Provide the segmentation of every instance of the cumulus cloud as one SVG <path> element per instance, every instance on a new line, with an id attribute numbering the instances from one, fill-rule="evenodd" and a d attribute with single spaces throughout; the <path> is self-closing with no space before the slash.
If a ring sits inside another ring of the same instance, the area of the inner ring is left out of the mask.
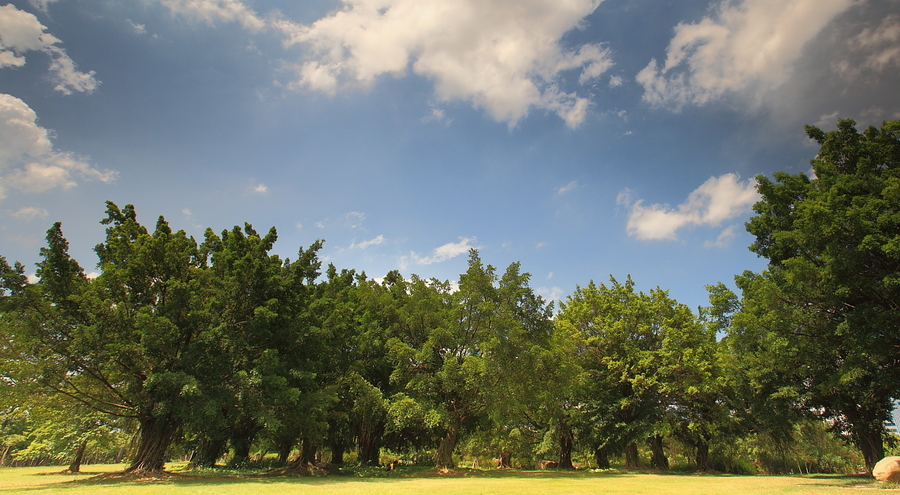
<path id="1" fill-rule="evenodd" d="M 53 73 L 56 83 L 55 89 L 65 94 L 70 94 L 74 91 L 91 93 L 99 84 L 94 71 L 85 73 L 77 70 L 75 64 L 65 51 L 57 45 L 61 41 L 49 33 L 44 32 L 46 29 L 33 14 L 20 10 L 11 4 L 0 7 L 0 68 L 11 67 L 20 67 L 26 64 L 25 52 L 34 51 L 45 52 L 51 59 L 49 70 Z"/>
<path id="2" fill-rule="evenodd" d="M 445 244 L 433 250 L 429 256 L 421 257 L 412 252 L 410 256 L 415 263 L 422 265 L 426 265 L 443 262 L 456 257 L 462 254 L 468 253 L 469 250 L 478 247 L 470 244 L 476 240 L 473 238 L 460 237 L 458 242 Z"/>
<path id="3" fill-rule="evenodd" d="M 115 180 L 117 173 L 109 170 L 98 170 L 82 159 L 70 153 L 54 151 L 48 130 L 37 125 L 35 112 L 22 100 L 7 94 L 0 94 L 0 177 L 2 181 L 0 188 L 0 198 L 6 197 L 4 187 L 31 193 L 42 192 L 55 187 L 66 189 L 77 185 L 77 179 L 98 180 L 105 183 L 109 183 Z"/>
<path id="4" fill-rule="evenodd" d="M 582 124 L 589 107 L 588 97 L 561 89 L 560 79 L 564 73 L 577 74 L 577 83 L 584 85 L 600 77 L 613 65 L 610 49 L 598 44 L 587 44 L 571 49 L 564 48 L 560 42 L 564 34 L 579 27 L 585 17 L 596 9 L 601 0 L 500 0 L 488 2 L 478 0 L 341 0 L 341 8 L 309 25 L 299 24 L 275 12 L 263 19 L 238 0 L 158 0 L 174 13 L 205 22 L 235 21 L 252 31 L 273 30 L 284 37 L 284 46 L 303 45 L 307 56 L 294 66 L 297 78 L 290 88 L 306 88 L 332 95 L 347 87 L 367 87 L 382 75 L 404 76 L 409 71 L 433 80 L 439 101 L 464 100 L 485 111 L 496 120 L 513 126 L 533 108 L 554 112 L 572 128 Z"/>
<path id="5" fill-rule="evenodd" d="M 629 208 L 626 230 L 629 235 L 641 240 L 677 240 L 677 230 L 685 227 L 701 225 L 716 226 L 747 211 L 751 205 L 760 200 L 753 180 L 741 182 L 736 174 L 726 174 L 719 177 L 712 177 L 691 193 L 685 202 L 675 208 L 659 204 L 644 206 L 643 200 L 634 200 L 632 191 L 626 190 L 620 193 L 617 202 Z"/>
<path id="6" fill-rule="evenodd" d="M 678 109 L 687 104 L 702 105 L 732 92 L 741 92 L 754 99 L 764 92 L 782 85 L 790 76 L 807 43 L 811 40 L 837 16 L 855 4 L 854 0 L 749 0 L 731 1 L 725 0 L 713 16 L 692 24 L 681 23 L 676 26 L 674 35 L 667 48 L 665 61 L 661 66 L 654 58 L 637 76 L 637 81 L 644 86 L 643 99 L 651 104 Z"/>
<path id="7" fill-rule="evenodd" d="M 250 192 L 257 194 L 260 194 L 264 195 L 268 193 L 268 188 L 265 184 L 261 183 L 260 183 L 250 187 Z"/>

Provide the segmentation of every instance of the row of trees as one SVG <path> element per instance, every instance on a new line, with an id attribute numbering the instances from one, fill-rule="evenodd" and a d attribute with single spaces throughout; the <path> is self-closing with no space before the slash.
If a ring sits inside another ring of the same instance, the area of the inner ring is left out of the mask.
<path id="1" fill-rule="evenodd" d="M 300 249 L 294 262 L 271 254 L 277 231 L 261 234 L 248 225 L 217 234 L 208 229 L 202 242 L 172 230 L 161 216 L 152 232 L 138 222 L 134 208 L 107 203 L 105 241 L 96 247 L 101 275 L 90 280 L 69 252 L 59 223 L 49 229 L 34 283 L 28 282 L 24 266 L 0 259 L 0 381 L 6 400 L 3 419 L 39 414 L 41 404 L 60 404 L 51 425 L 75 420 L 83 432 L 120 431 L 124 424 L 136 425 L 138 434 L 128 473 L 159 472 L 176 444 L 192 452 L 195 464 L 210 467 L 228 451 L 233 466 L 247 462 L 254 445 L 267 445 L 290 470 L 304 467 L 324 448 L 338 465 L 351 450 L 362 464 L 378 464 L 381 448 L 397 452 L 432 452 L 437 467 L 454 468 L 454 453 L 463 441 L 495 455 L 504 467 L 519 459 L 556 456 L 560 468 L 573 467 L 573 452 L 592 452 L 595 465 L 608 468 L 611 456 L 624 455 L 627 467 L 639 466 L 638 446 L 648 445 L 653 468 L 668 469 L 666 447 L 674 440 L 691 449 L 697 468 L 712 468 L 711 447 L 733 445 L 756 436 L 786 451 L 803 423 L 820 419 L 858 446 L 869 469 L 883 454 L 884 421 L 900 391 L 900 331 L 898 317 L 900 270 L 900 121 L 857 133 L 852 121 L 840 121 L 838 131 L 807 130 L 823 147 L 813 163 L 815 179 L 776 173 L 775 182 L 759 177 L 760 200 L 747 229 L 758 238 L 751 249 L 770 260 L 768 271 L 738 276 L 739 297 L 722 284 L 710 287 L 710 306 L 695 313 L 660 289 L 640 293 L 630 279 L 579 287 L 556 309 L 529 288 L 529 277 L 516 262 L 500 273 L 473 250 L 457 285 L 390 272 L 380 282 L 352 270 L 323 267 L 316 256 L 323 243 Z M 76 446 L 87 446 L 87 436 L 77 435 Z"/>

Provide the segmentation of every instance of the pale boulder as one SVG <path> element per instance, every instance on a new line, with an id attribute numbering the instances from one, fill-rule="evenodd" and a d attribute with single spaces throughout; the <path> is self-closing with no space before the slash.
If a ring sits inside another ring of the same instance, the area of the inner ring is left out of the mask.
<path id="1" fill-rule="evenodd" d="M 875 464 L 872 471 L 872 474 L 877 481 L 887 481 L 900 482 L 900 456 L 890 456 L 884 458 Z"/>

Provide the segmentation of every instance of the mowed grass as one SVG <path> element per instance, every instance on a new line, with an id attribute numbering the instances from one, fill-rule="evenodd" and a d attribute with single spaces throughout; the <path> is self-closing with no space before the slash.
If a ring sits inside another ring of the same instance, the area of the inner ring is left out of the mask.
<path id="1" fill-rule="evenodd" d="M 175 476 L 159 480 L 103 479 L 96 476 L 124 468 L 116 465 L 86 465 L 81 475 L 58 474 L 62 467 L 0 468 L 0 494 L 48 494 L 83 495 L 118 494 L 128 495 L 159 494 L 227 494 L 240 495 L 298 493 L 317 495 L 389 494 L 394 495 L 417 494 L 443 495 L 508 494 L 613 494 L 696 495 L 813 494 L 900 493 L 900 486 L 882 484 L 865 477 L 817 476 L 750 476 L 671 474 L 651 474 L 616 471 L 594 472 L 515 471 L 493 471 L 459 470 L 444 474 L 433 470 L 390 473 L 390 477 L 364 478 L 349 476 L 306 477 L 231 473 L 182 471 L 180 465 L 169 465 Z"/>

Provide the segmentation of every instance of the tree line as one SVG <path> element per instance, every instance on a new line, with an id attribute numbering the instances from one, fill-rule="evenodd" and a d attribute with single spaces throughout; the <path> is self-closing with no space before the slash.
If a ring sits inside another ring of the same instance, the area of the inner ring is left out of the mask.
<path id="1" fill-rule="evenodd" d="M 807 134 L 821 145 L 811 176 L 783 174 L 757 178 L 761 198 L 746 229 L 757 238 L 750 249 L 770 261 L 766 271 L 736 276 L 739 296 L 723 284 L 708 287 L 711 305 L 694 311 L 671 298 L 665 290 L 638 291 L 630 278 L 580 286 L 557 307 L 535 293 L 517 262 L 500 272 L 472 250 L 457 284 L 392 271 L 379 281 L 357 271 L 321 265 L 322 240 L 298 251 L 295 261 L 272 254 L 277 230 L 260 233 L 249 224 L 196 240 L 159 218 L 152 231 L 138 222 L 135 208 L 106 202 L 106 239 L 95 247 L 100 275 L 91 279 L 71 256 L 59 222 L 49 228 L 34 282 L 29 282 L 24 265 L 0 259 L 0 400 L 4 457 L 18 444 L 18 456 L 63 444 L 75 471 L 88 445 L 136 430 L 126 473 L 160 472 L 176 448 L 188 453 L 196 466 L 212 466 L 227 454 L 231 466 L 248 464 L 255 446 L 274 453 L 285 470 L 302 470 L 326 451 L 337 466 L 351 453 L 361 465 L 378 465 L 383 452 L 427 455 L 437 468 L 454 468 L 460 451 L 489 453 L 503 467 L 530 465 L 549 456 L 558 468 L 574 468 L 576 456 L 589 454 L 592 466 L 608 469 L 612 459 L 624 459 L 625 466 L 668 469 L 671 448 L 689 451 L 695 468 L 737 470 L 733 461 L 757 447 L 752 461 L 791 470 L 787 454 L 799 444 L 819 446 L 804 462 L 817 470 L 842 469 L 854 454 L 835 446 L 841 438 L 858 449 L 867 470 L 893 445 L 883 426 L 900 391 L 900 120 L 857 132 L 854 121 L 842 119 L 831 133 L 807 126 Z"/>

